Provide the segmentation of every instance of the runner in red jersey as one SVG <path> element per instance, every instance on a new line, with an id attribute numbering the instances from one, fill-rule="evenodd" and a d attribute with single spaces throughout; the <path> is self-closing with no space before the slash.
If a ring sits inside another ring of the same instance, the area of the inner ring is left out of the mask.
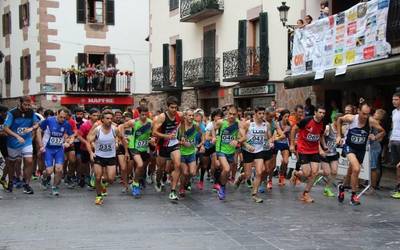
<path id="1" fill-rule="evenodd" d="M 76 165 L 76 158 L 75 145 L 72 143 L 68 148 L 64 148 L 64 152 L 67 160 L 64 163 L 64 172 L 62 173 L 66 173 L 66 179 L 64 180 L 68 187 L 69 188 L 74 188 L 75 186 L 73 179 L 75 177 Z M 78 131 L 76 122 L 72 117 L 71 113 L 69 111 L 67 114 L 67 120 L 70 125 L 72 130 L 74 134 L 73 136 L 75 137 Z"/>
<path id="2" fill-rule="evenodd" d="M 307 184 L 303 193 L 299 199 L 307 203 L 311 203 L 314 201 L 309 194 L 310 191 L 313 185 L 314 180 L 318 172 L 320 160 L 320 155 L 325 156 L 325 151 L 320 147 L 320 143 L 325 150 L 326 147 L 325 140 L 323 136 L 325 125 L 323 121 L 326 112 L 324 106 L 319 106 L 316 110 L 314 116 L 303 119 L 296 125 L 292 127 L 290 139 L 290 151 L 295 154 L 295 134 L 298 133 L 297 144 L 298 162 L 299 160 L 301 166 L 299 171 L 293 171 L 291 181 L 292 183 L 296 183 L 296 179 L 302 176 L 308 178 Z"/>

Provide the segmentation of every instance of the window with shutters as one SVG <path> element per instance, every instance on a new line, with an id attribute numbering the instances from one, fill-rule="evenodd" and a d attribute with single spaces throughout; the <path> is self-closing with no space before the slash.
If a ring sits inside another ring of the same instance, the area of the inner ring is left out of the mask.
<path id="1" fill-rule="evenodd" d="M 169 5 L 170 11 L 174 10 L 179 8 L 179 0 L 169 0 Z"/>
<path id="2" fill-rule="evenodd" d="M 29 26 L 29 15 L 30 17 L 29 8 L 29 2 L 26 3 L 19 6 L 19 25 L 20 29 L 24 28 Z"/>
<path id="3" fill-rule="evenodd" d="M 20 70 L 21 76 L 21 80 L 27 80 L 31 79 L 31 56 L 29 55 L 25 55 L 27 56 L 22 56 L 20 60 L 20 66 L 21 66 Z"/>
<path id="4" fill-rule="evenodd" d="M 103 24 L 104 22 L 104 1 L 102 0 L 88 0 L 88 22 L 90 23 Z"/>
<path id="5" fill-rule="evenodd" d="M 103 25 L 103 24 L 110 25 L 115 25 L 115 17 L 114 8 L 115 10 L 114 4 L 115 6 L 114 0 L 77 0 L 77 23 L 81 23 L 86 24 L 84 23 Z"/>
<path id="6" fill-rule="evenodd" d="M 6 84 L 10 84 L 11 82 L 11 62 L 9 56 L 8 59 L 5 60 L 5 82 Z"/>
<path id="7" fill-rule="evenodd" d="M 3 30 L 3 36 L 5 36 L 11 34 L 11 12 L 10 12 L 3 14 L 2 18 Z"/>

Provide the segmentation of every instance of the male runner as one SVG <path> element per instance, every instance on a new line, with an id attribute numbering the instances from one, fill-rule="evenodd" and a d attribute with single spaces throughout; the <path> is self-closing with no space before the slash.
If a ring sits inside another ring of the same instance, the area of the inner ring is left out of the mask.
<path id="1" fill-rule="evenodd" d="M 393 165 L 396 166 L 397 170 L 396 172 L 397 174 L 397 185 L 396 190 L 391 196 L 391 197 L 396 199 L 400 199 L 400 92 L 398 92 L 393 95 L 392 99 L 392 103 L 395 108 L 392 112 L 392 131 L 390 139 L 390 145 Z"/>
<path id="2" fill-rule="evenodd" d="M 280 151 L 282 158 L 279 174 L 279 183 L 280 187 L 285 185 L 285 180 L 290 154 L 289 150 L 289 146 L 290 132 L 292 127 L 289 121 L 290 110 L 283 110 L 281 113 L 279 120 L 276 124 L 276 130 L 274 146 L 276 152 Z"/>

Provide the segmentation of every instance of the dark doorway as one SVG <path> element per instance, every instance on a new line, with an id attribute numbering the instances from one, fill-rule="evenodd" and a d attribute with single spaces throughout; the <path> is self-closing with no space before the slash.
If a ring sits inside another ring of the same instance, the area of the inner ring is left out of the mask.
<path id="1" fill-rule="evenodd" d="M 238 98 L 236 99 L 235 100 L 235 105 L 239 107 L 243 110 L 247 110 L 245 109 L 250 108 L 252 107 L 252 103 L 250 98 Z"/>
<path id="2" fill-rule="evenodd" d="M 339 112 L 342 112 L 342 91 L 340 90 L 326 90 L 325 93 L 325 102 L 324 104 L 326 108 L 326 120 L 327 122 L 331 122 L 330 118 L 333 108 L 333 107 L 335 104 Z"/>
<path id="3" fill-rule="evenodd" d="M 212 98 L 214 99 L 201 99 L 200 106 L 205 112 L 208 115 L 210 115 L 212 111 L 218 108 L 218 99 L 216 98 Z"/>
<path id="4" fill-rule="evenodd" d="M 360 0 L 344 0 L 346 1 L 340 0 L 333 0 L 332 3 L 332 14 L 336 14 L 340 12 L 344 11 L 361 2 Z"/>
<path id="5" fill-rule="evenodd" d="M 104 54 L 89 54 L 89 63 L 92 64 L 98 65 L 102 62 L 100 61 L 104 61 Z"/>
<path id="6" fill-rule="evenodd" d="M 216 31 L 214 30 L 209 30 L 211 31 L 204 32 L 203 39 L 204 39 L 203 44 L 203 67 L 204 81 L 207 82 L 215 82 L 215 41 Z"/>

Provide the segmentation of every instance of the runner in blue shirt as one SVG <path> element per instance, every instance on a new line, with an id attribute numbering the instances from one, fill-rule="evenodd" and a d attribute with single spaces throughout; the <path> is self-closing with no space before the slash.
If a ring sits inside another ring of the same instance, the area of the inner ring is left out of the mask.
<path id="1" fill-rule="evenodd" d="M 53 168 L 55 165 L 55 174 L 52 189 L 52 194 L 58 196 L 59 194 L 59 185 L 61 181 L 64 161 L 64 148 L 67 148 L 72 145 L 74 140 L 73 136 L 74 134 L 68 121 L 65 121 L 69 111 L 63 108 L 57 111 L 57 116 L 53 117 L 49 117 L 41 123 L 39 128 L 37 131 L 37 139 L 40 146 L 40 151 L 44 153 L 44 158 L 46 169 L 42 176 L 42 185 L 45 190 L 48 184 L 48 180 L 47 176 L 51 176 L 53 172 Z M 42 130 L 45 133 L 42 139 Z"/>
<path id="2" fill-rule="evenodd" d="M 38 127 L 38 119 L 31 107 L 31 100 L 29 96 L 20 97 L 20 102 L 19 106 L 7 112 L 7 117 L 4 126 L 4 130 L 7 134 L 7 145 L 9 164 L 8 172 L 9 179 L 7 191 L 12 193 L 13 183 L 12 181 L 15 169 L 21 166 L 21 159 L 24 158 L 24 174 L 23 183 L 24 193 L 28 194 L 32 194 L 34 193 L 33 189 L 29 185 L 32 175 L 33 166 L 32 161 L 33 148 L 32 147 L 32 131 Z"/>

